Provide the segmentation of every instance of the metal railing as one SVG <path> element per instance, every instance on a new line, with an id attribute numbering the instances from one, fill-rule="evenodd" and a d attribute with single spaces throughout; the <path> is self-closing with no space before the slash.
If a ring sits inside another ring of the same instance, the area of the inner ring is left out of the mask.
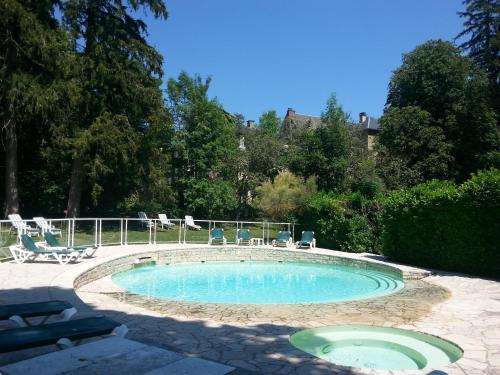
<path id="1" fill-rule="evenodd" d="M 210 243 L 210 233 L 213 228 L 223 228 L 228 244 L 233 244 L 237 242 L 237 230 L 244 228 L 249 229 L 252 238 L 260 239 L 260 243 L 270 245 L 280 230 L 287 230 L 291 232 L 294 239 L 295 224 L 286 222 L 248 221 L 203 220 L 193 220 L 201 228 L 197 230 L 188 228 L 184 219 L 168 219 L 173 225 L 166 225 L 159 219 L 119 218 L 76 218 L 74 219 L 46 219 L 49 225 L 54 227 L 54 232 L 57 232 L 60 244 L 67 246 L 80 246 L 84 245 L 103 246 L 138 244 L 150 244 L 173 243 L 183 244 L 192 243 Z M 9 246 L 18 243 L 20 234 L 27 233 L 26 229 L 17 231 L 10 220 L 0 220 L 0 261 L 11 258 Z M 38 228 L 34 220 L 22 220 L 25 224 L 33 228 Z M 38 227 L 40 241 L 42 241 L 41 229 Z M 31 236 L 37 241 L 36 233 Z"/>

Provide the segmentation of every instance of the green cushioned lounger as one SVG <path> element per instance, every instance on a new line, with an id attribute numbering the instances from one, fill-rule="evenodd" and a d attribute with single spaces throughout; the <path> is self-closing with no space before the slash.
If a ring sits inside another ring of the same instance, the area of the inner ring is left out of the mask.
<path id="1" fill-rule="evenodd" d="M 44 231 L 43 236 L 49 248 L 51 247 L 58 248 L 63 248 L 66 246 L 61 245 L 57 238 L 51 233 L 49 232 L 45 232 Z M 97 248 L 98 247 L 92 246 L 73 246 L 66 249 L 70 250 L 79 251 L 84 251 L 86 256 L 91 257 L 95 252 Z"/>
<path id="2" fill-rule="evenodd" d="M 87 318 L 30 327 L 21 327 L 0 331 L 0 353 L 15 351 L 47 345 L 64 343 L 65 346 L 72 346 L 67 342 L 93 337 L 111 334 L 117 328 L 123 325 L 111 319 L 104 317 L 93 317 Z M 122 335 L 126 334 L 126 326 L 124 331 Z M 60 339 L 67 339 L 63 341 Z"/>
<path id="3" fill-rule="evenodd" d="M 63 320 L 68 320 L 77 311 L 69 302 L 65 301 L 54 300 L 52 301 L 48 301 L 32 303 L 16 304 L 6 305 L 0 306 L 0 320 L 6 320 L 10 319 L 17 322 L 19 325 L 23 326 L 30 325 L 26 320 L 27 318 L 38 317 L 49 317 L 52 315 L 63 314 Z M 46 319 L 40 323 L 40 325 L 44 323 Z"/>

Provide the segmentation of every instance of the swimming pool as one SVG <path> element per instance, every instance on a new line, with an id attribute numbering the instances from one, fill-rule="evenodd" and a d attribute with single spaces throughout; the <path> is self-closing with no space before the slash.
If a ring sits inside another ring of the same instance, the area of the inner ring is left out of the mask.
<path id="1" fill-rule="evenodd" d="M 221 261 L 215 262 L 185 263 L 144 267 L 133 269 L 113 275 L 112 279 L 114 283 L 135 294 L 166 299 L 200 302 L 238 304 L 288 304 L 317 303 L 345 301 L 376 297 L 393 293 L 405 287 L 402 279 L 383 272 L 338 265 L 326 264 L 261 261 Z"/>

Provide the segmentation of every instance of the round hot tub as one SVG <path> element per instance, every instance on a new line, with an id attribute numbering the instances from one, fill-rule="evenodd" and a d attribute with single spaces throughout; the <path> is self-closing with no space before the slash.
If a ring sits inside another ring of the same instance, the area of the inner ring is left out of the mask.
<path id="1" fill-rule="evenodd" d="M 308 353 L 335 364 L 344 366 L 382 370 L 416 370 L 441 367 L 454 362 L 462 357 L 463 352 L 458 346 L 437 337 L 419 332 L 394 328 L 357 325 L 346 325 L 342 326 L 324 327 L 303 330 L 292 335 L 289 340 L 294 346 Z"/>
<path id="2" fill-rule="evenodd" d="M 218 261 L 214 262 L 180 263 L 136 268 L 113 275 L 112 281 L 121 287 L 135 294 L 165 299 L 215 303 L 246 304 L 286 304 L 319 303 L 354 300 L 377 297 L 393 293 L 405 287 L 402 279 L 390 274 L 373 270 L 330 264 L 265 261 Z"/>

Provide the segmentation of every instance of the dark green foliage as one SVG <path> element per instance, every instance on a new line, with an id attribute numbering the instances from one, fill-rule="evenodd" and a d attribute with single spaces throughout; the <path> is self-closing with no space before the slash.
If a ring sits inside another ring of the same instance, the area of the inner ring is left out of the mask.
<path id="1" fill-rule="evenodd" d="M 336 250 L 355 252 L 377 252 L 378 247 L 376 238 L 377 234 L 377 216 L 379 207 L 376 201 L 367 199 L 361 193 L 339 194 L 331 194 L 319 193 L 309 203 L 306 212 L 301 220 L 302 227 L 315 230 L 318 246 Z"/>
<path id="2" fill-rule="evenodd" d="M 433 123 L 431 115 L 426 111 L 414 106 L 388 109 L 381 120 L 381 130 L 378 140 L 378 152 L 379 168 L 384 171 L 390 187 L 395 188 L 409 186 L 435 178 L 444 179 L 449 178 L 454 160 L 449 154 L 453 146 L 446 139 L 442 128 Z M 400 161 L 405 174 L 396 182 L 396 175 L 389 173 L 395 161 Z"/>
<path id="3" fill-rule="evenodd" d="M 69 33 L 74 49 L 74 62 L 67 67 L 66 78 L 74 87 L 67 108 L 66 121 L 62 121 L 53 132 L 56 141 L 65 146 L 58 151 L 71 161 L 71 178 L 69 182 L 68 216 L 77 216 L 81 205 L 88 210 L 93 210 L 102 198 L 111 207 L 115 206 L 143 182 L 134 178 L 140 173 L 137 153 L 141 147 L 131 146 L 131 142 L 140 144 L 143 139 L 141 135 L 165 108 L 160 87 L 163 57 L 144 40 L 148 29 L 144 22 L 137 17 L 141 9 L 152 11 L 154 17 L 167 18 L 167 11 L 163 0 L 130 1 L 68 0 L 59 2 L 62 13 L 62 25 Z M 120 171 L 120 186 L 115 185 L 110 171 Z M 114 185 L 113 193 L 105 196 L 101 193 L 109 188 Z M 120 155 L 115 155 L 116 151 L 111 152 L 110 147 L 119 150 Z M 121 132 L 125 136 L 112 136 Z"/>
<path id="4" fill-rule="evenodd" d="M 383 135 L 380 140 L 381 156 L 386 157 L 381 164 L 388 165 L 401 161 L 403 166 L 411 168 L 403 174 L 415 175 L 416 181 L 406 181 L 405 186 L 433 177 L 443 178 L 452 177 L 459 181 L 467 179 L 472 172 L 492 166 L 499 144 L 494 110 L 492 109 L 488 95 L 488 82 L 484 73 L 469 59 L 460 55 L 459 50 L 450 43 L 438 40 L 425 43 L 403 57 L 403 65 L 394 72 L 389 85 L 389 90 L 385 113 L 381 121 Z M 404 149 L 411 138 L 412 130 L 414 139 L 412 144 L 408 144 L 408 150 Z M 413 161 L 419 162 L 417 166 L 410 167 Z M 431 144 L 425 145 L 432 139 Z M 390 129 L 385 130 L 384 125 Z"/>
<path id="5" fill-rule="evenodd" d="M 282 120 L 277 115 L 276 110 L 269 110 L 271 111 L 264 112 L 259 119 L 259 129 L 264 133 L 270 135 L 277 135 L 281 126 Z"/>
<path id="6" fill-rule="evenodd" d="M 200 178 L 191 178 L 185 182 L 186 189 L 184 193 L 186 204 L 186 210 L 191 214 L 195 215 L 200 218 L 211 219 L 215 218 L 232 220 L 234 217 L 234 211 L 237 205 L 236 193 L 233 186 L 230 182 L 222 180 L 212 180 Z"/>
<path id="7" fill-rule="evenodd" d="M 1 143 L 0 164 L 2 168 L 1 188 L 6 188 L 2 196 L 4 215 L 23 209 L 31 209 L 33 200 L 37 201 L 37 196 L 32 189 L 37 190 L 43 177 L 38 171 L 33 171 L 33 165 L 43 166 L 41 159 L 41 143 L 37 141 L 47 136 L 47 129 L 53 122 L 58 108 L 62 103 L 64 92 L 61 88 L 61 73 L 66 63 L 70 46 L 64 33 L 59 27 L 52 13 L 54 1 L 41 0 L 31 1 L 4 0 L 0 2 L 0 119 Z"/>
<path id="8" fill-rule="evenodd" d="M 350 159 L 353 143 L 353 138 L 347 124 L 348 117 L 338 103 L 334 94 L 327 101 L 326 111 L 322 114 L 322 125 L 314 129 L 307 126 L 298 126 L 294 128 L 290 128 L 285 136 L 285 141 L 287 145 L 285 156 L 286 164 L 292 172 L 303 177 L 316 176 L 319 189 L 323 191 L 345 191 L 348 187 L 348 172 L 350 165 Z"/>
<path id="9" fill-rule="evenodd" d="M 177 131 L 174 138 L 174 178 L 173 185 L 179 200 L 179 209 L 188 210 L 192 214 L 199 214 L 206 217 L 226 217 L 234 211 L 236 199 L 235 182 L 237 178 L 238 168 L 235 168 L 237 155 L 238 143 L 236 136 L 237 123 L 235 118 L 223 110 L 222 106 L 214 99 L 209 99 L 207 93 L 210 82 L 210 77 L 204 81 L 198 75 L 193 78 L 183 72 L 179 76 L 177 80 L 171 79 L 168 84 L 168 91 L 171 102 L 170 109 L 173 114 Z"/>
<path id="10" fill-rule="evenodd" d="M 382 250 L 391 260 L 427 267 L 493 277 L 500 277 L 500 170 L 491 170 L 478 173 L 470 180 L 457 187 L 452 183 L 444 181 L 433 181 L 419 185 L 407 191 L 393 193 L 384 200 L 385 207 L 381 220 L 382 228 Z"/>
<path id="11" fill-rule="evenodd" d="M 487 72 L 492 83 L 498 88 L 499 83 L 500 65 L 500 3 L 496 0 L 464 0 L 463 2 L 466 6 L 466 11 L 457 13 L 465 19 L 464 24 L 465 29 L 455 38 L 455 40 L 468 35 L 469 39 L 463 42 L 460 46 L 463 50 L 468 51 L 470 56 Z"/>

